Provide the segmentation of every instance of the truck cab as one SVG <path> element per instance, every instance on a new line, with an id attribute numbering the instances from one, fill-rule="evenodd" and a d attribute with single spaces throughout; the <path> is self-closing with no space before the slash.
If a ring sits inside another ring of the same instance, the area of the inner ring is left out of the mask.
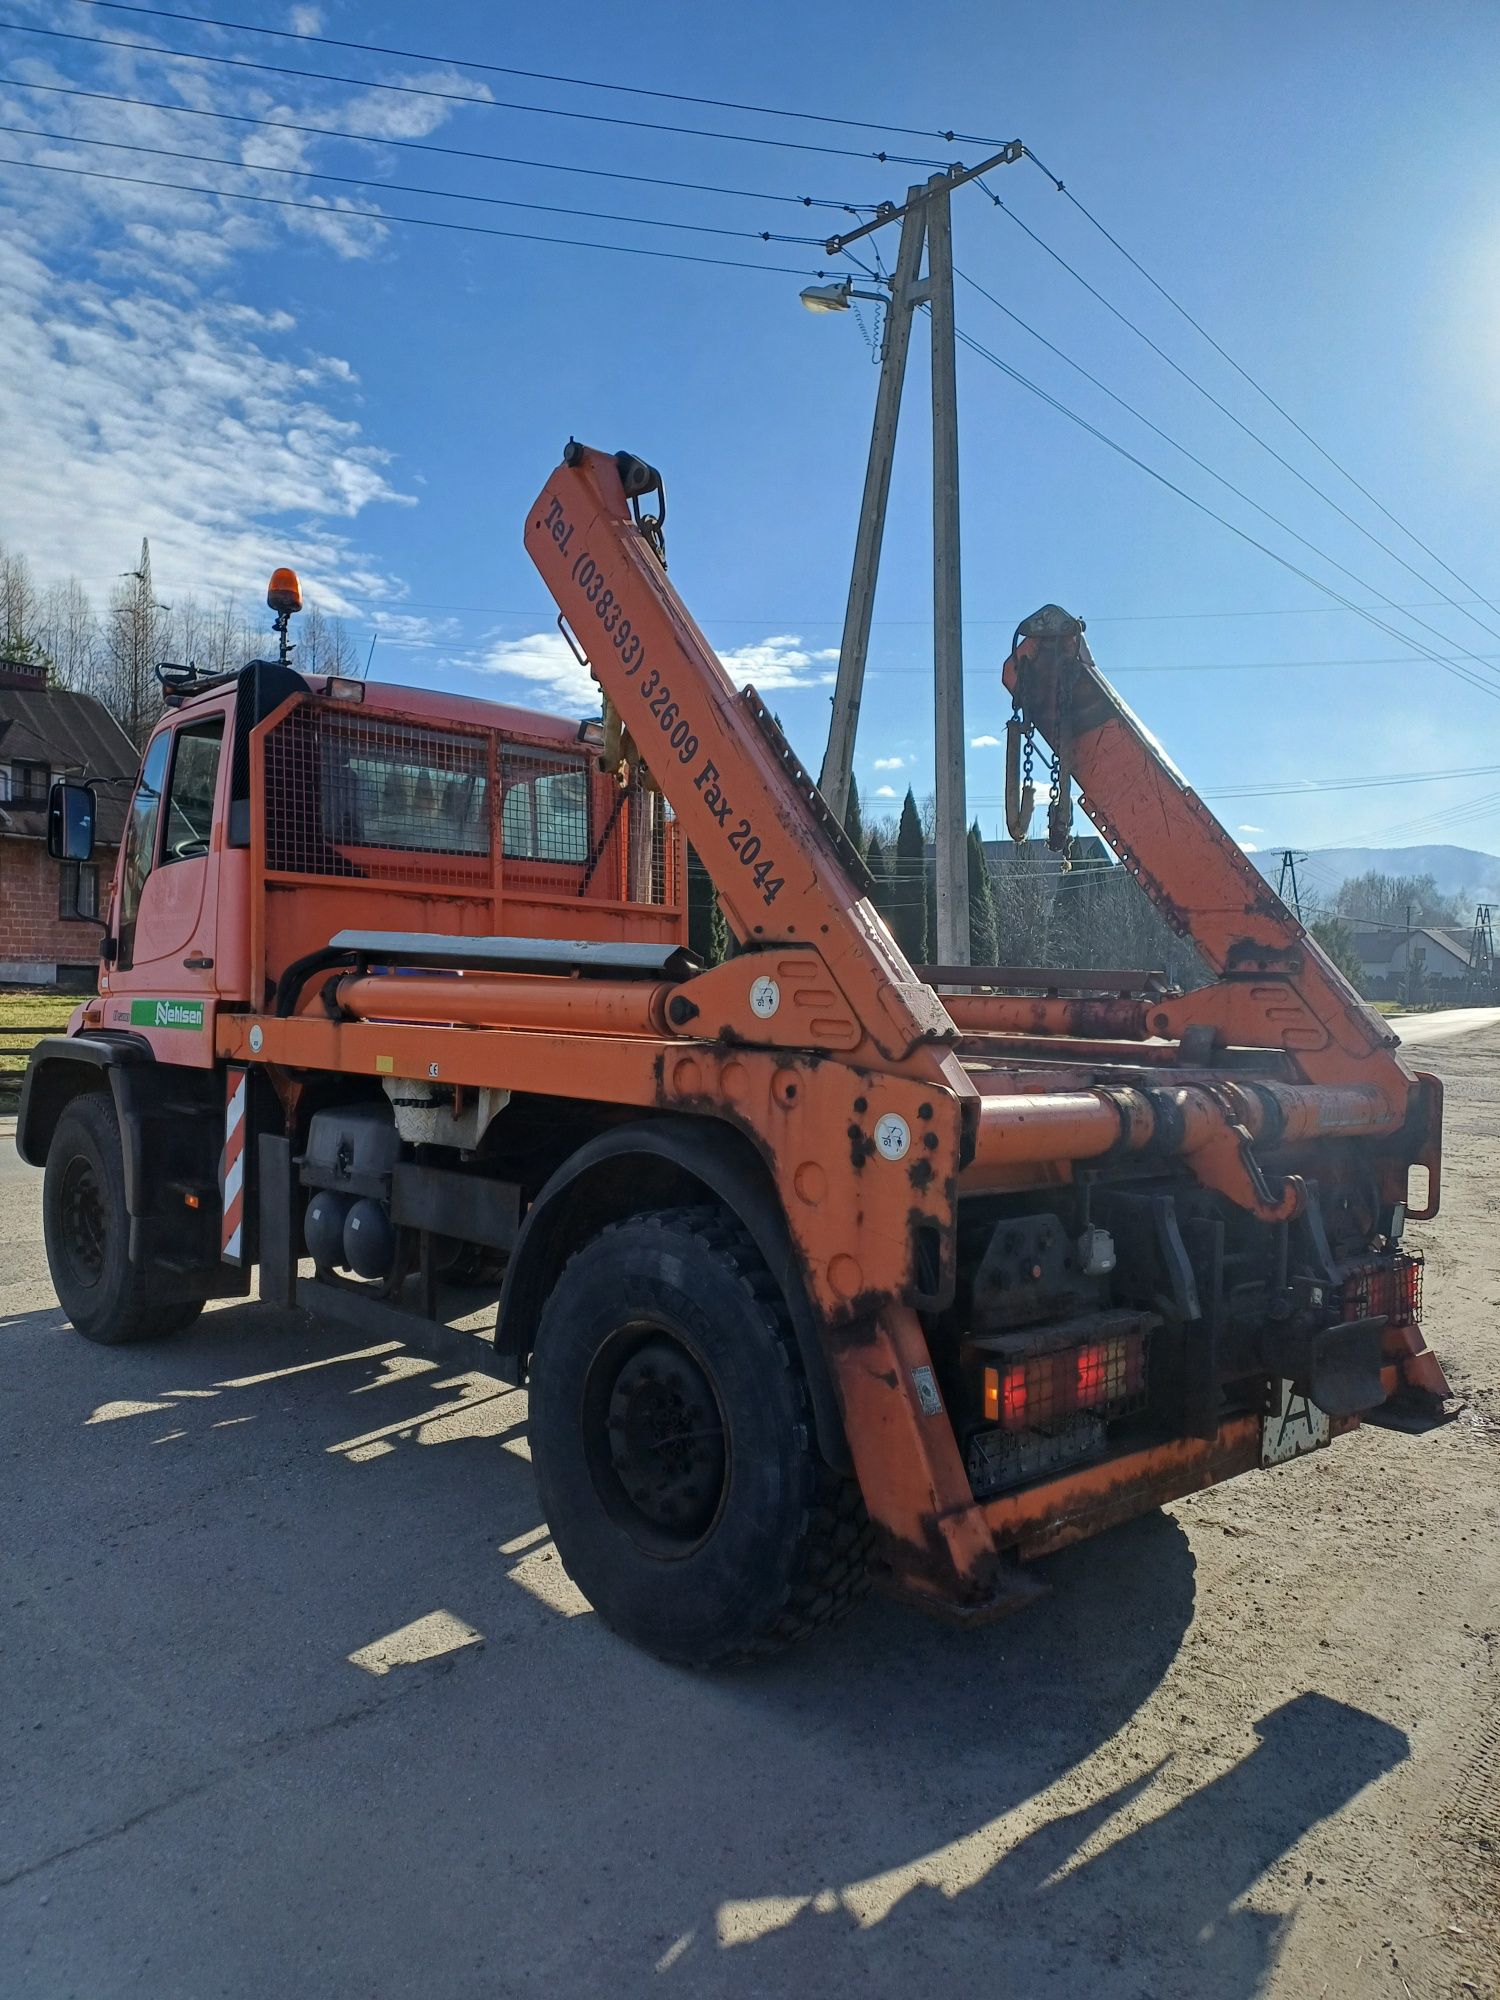
<path id="1" fill-rule="evenodd" d="M 639 784 L 624 791 L 600 766 L 600 727 L 452 695 L 331 676 L 302 676 L 279 662 L 256 662 L 228 680 L 167 682 L 164 712 L 146 743 L 104 921 L 98 1001 L 84 1010 L 86 1024 L 141 1038 L 159 1061 L 212 1068 L 217 1010 L 255 1004 L 253 961 L 264 985 L 344 928 L 686 942 L 682 852 L 671 815 Z"/>

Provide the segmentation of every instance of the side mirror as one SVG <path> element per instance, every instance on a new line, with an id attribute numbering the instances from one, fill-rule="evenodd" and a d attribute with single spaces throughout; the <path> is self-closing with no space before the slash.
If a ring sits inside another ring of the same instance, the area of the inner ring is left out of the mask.
<path id="1" fill-rule="evenodd" d="M 47 819 L 47 851 L 51 858 L 67 862 L 82 863 L 90 860 L 94 846 L 96 802 L 93 787 L 61 779 L 53 783 L 50 790 Z"/>

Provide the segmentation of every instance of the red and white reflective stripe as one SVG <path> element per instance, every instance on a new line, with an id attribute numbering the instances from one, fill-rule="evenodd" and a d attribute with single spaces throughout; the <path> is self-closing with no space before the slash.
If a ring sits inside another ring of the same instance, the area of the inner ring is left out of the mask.
<path id="1" fill-rule="evenodd" d="M 225 1140 L 221 1165 L 221 1260 L 234 1264 L 241 1263 L 248 1073 L 246 1069 L 231 1067 L 226 1072 Z"/>

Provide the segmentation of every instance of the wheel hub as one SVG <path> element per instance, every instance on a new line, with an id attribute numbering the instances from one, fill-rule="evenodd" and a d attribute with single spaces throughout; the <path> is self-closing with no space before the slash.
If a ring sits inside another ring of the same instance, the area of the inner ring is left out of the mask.
<path id="1" fill-rule="evenodd" d="M 79 1278 L 87 1284 L 97 1283 L 104 1269 L 106 1241 L 106 1217 L 97 1181 L 90 1163 L 82 1157 L 75 1157 L 66 1167 L 60 1204 L 63 1244 L 68 1258 Z"/>
<path id="2" fill-rule="evenodd" d="M 609 1398 L 606 1421 L 610 1463 L 628 1499 L 651 1526 L 677 1539 L 695 1540 L 707 1529 L 717 1510 L 725 1472 L 725 1446 L 722 1417 L 707 1378 L 681 1344 L 665 1335 L 652 1335 L 639 1345 L 621 1367 Z"/>

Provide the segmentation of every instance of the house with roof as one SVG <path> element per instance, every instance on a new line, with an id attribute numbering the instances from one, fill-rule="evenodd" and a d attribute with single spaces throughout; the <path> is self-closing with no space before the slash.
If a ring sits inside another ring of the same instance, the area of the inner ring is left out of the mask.
<path id="1" fill-rule="evenodd" d="M 1468 930 L 1421 926 L 1369 925 L 1350 922 L 1351 942 L 1361 964 L 1363 992 L 1370 998 L 1415 1001 L 1421 998 L 1456 997 L 1467 987 L 1470 977 L 1471 934 Z"/>
<path id="2" fill-rule="evenodd" d="M 61 985 L 86 992 L 94 987 L 101 933 L 97 920 L 106 900 L 139 759 L 130 738 L 98 699 L 50 685 L 44 667 L 0 660 L 0 984 Z M 96 844 L 92 861 L 83 865 L 54 862 L 46 852 L 46 814 L 51 783 L 64 776 L 96 784 Z"/>

